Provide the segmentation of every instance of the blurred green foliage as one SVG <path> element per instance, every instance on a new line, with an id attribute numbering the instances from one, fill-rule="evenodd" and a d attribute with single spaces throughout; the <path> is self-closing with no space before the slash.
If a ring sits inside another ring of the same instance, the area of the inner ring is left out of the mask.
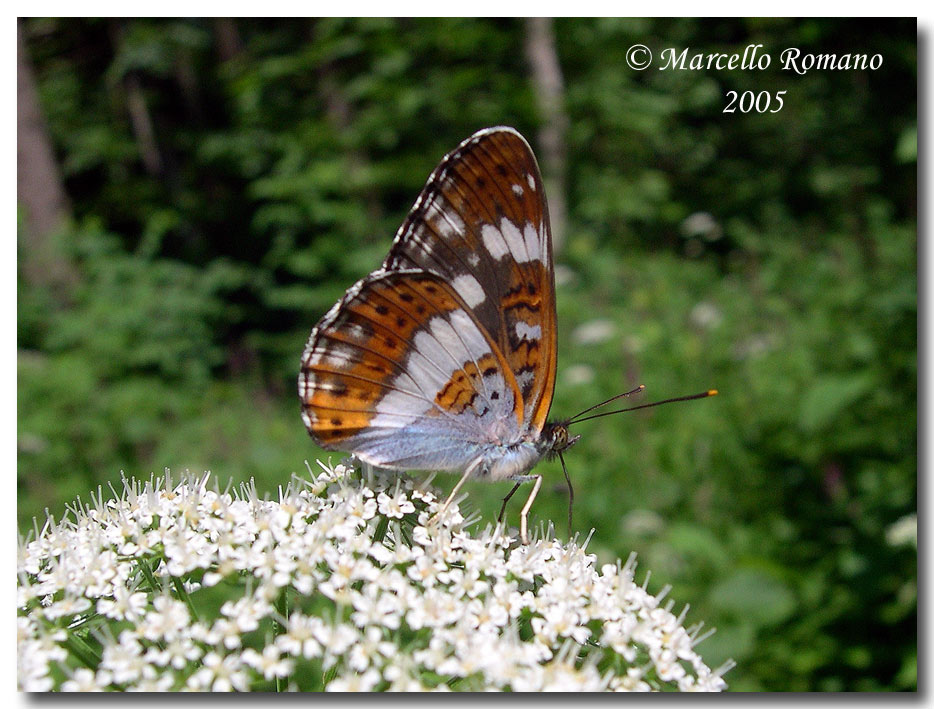
<path id="1" fill-rule="evenodd" d="M 642 564 L 718 631 L 700 649 L 713 665 L 733 656 L 730 687 L 745 690 L 904 690 L 916 688 L 916 541 L 897 533 L 917 510 L 916 31 L 914 20 L 561 20 L 554 22 L 568 117 L 568 232 L 559 260 L 559 377 L 553 415 L 565 416 L 642 382 L 650 400 L 717 387 L 721 397 L 581 424 L 582 441 L 566 456 L 576 488 L 575 531 L 596 530 L 589 548 L 607 562 L 637 550 Z M 513 124 L 535 143 L 540 120 L 523 47 L 526 27 L 518 20 L 29 20 L 22 26 L 75 220 L 61 238 L 61 253 L 81 276 L 67 300 L 19 278 L 18 479 L 20 530 L 45 508 L 60 517 L 67 501 L 127 474 L 211 468 L 222 481 L 252 478 L 270 494 L 317 455 L 299 419 L 295 383 L 299 357 L 310 327 L 350 284 L 377 265 L 428 174 L 443 154 L 479 127 Z M 624 62 L 631 44 L 730 53 L 761 42 L 774 59 L 769 71 L 631 71 Z M 776 67 L 785 46 L 812 52 L 883 54 L 878 71 L 787 73 Z M 788 91 L 778 114 L 722 114 L 726 91 Z M 566 497 L 559 466 L 546 463 L 548 481 L 533 512 L 564 530 Z M 474 484 L 469 498 L 490 521 L 506 488 Z M 148 145 L 134 125 L 133 100 L 153 126 Z M 588 336 L 594 321 L 609 323 L 609 338 Z"/>

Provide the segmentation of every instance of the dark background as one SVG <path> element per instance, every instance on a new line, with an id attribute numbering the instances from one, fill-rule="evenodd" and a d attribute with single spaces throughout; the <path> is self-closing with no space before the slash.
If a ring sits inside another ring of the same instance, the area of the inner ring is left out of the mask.
<path id="1" fill-rule="evenodd" d="M 699 647 L 711 666 L 732 656 L 731 688 L 753 690 L 904 690 L 916 688 L 917 108 L 915 20 L 247 20 L 25 19 L 19 25 L 18 527 L 25 535 L 46 507 L 58 519 L 68 502 L 128 475 L 211 469 L 220 481 L 253 479 L 269 494 L 318 456 L 299 418 L 296 384 L 299 357 L 310 328 L 350 284 L 378 265 L 424 181 L 442 155 L 478 128 L 507 123 L 529 137 L 548 181 L 558 251 L 559 373 L 553 416 L 565 416 L 643 382 L 646 401 L 717 387 L 721 396 L 582 424 L 583 441 L 566 456 L 576 488 L 575 533 L 596 530 L 588 548 L 607 563 L 636 551 L 654 592 L 670 582 L 673 598 L 718 632 Z M 773 61 L 766 71 L 634 71 L 625 65 L 626 50 L 638 42 L 654 51 L 737 52 L 760 42 Z M 876 71 L 812 71 L 803 77 L 779 70 L 779 54 L 786 46 L 816 53 L 881 53 L 885 63 Z M 532 514 L 565 535 L 566 499 L 559 465 L 546 463 L 546 483 Z M 788 91 L 779 113 L 723 114 L 729 91 Z M 468 499 L 491 521 L 508 487 L 475 483 Z"/>

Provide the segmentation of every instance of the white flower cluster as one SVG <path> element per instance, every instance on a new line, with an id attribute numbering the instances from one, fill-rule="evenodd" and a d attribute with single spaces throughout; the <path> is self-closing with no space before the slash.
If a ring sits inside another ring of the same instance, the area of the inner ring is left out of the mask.
<path id="1" fill-rule="evenodd" d="M 125 480 L 123 493 L 105 501 L 100 493 L 89 507 L 76 506 L 62 523 L 49 520 L 33 540 L 21 545 L 18 563 L 18 683 L 21 690 L 435 690 L 723 690 L 725 666 L 713 672 L 695 652 L 701 627 L 685 628 L 667 605 L 633 581 L 634 561 L 595 569 L 595 557 L 573 542 L 539 539 L 524 547 L 497 526 L 473 537 L 456 503 L 450 506 L 439 523 L 430 521 L 441 505 L 435 491 L 408 478 L 370 473 L 362 477 L 342 464 L 304 481 L 297 478 L 273 501 L 259 499 L 249 485 L 232 495 L 208 488 L 208 475 L 173 484 L 169 476 L 143 484 Z"/>

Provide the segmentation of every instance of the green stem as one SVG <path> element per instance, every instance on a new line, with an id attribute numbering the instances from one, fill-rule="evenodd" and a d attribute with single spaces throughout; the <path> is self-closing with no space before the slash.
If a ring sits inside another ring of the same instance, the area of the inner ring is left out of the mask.
<path id="1" fill-rule="evenodd" d="M 82 640 L 69 630 L 64 644 L 73 656 L 88 668 L 96 671 L 100 662 L 100 656 Z"/>
<path id="2" fill-rule="evenodd" d="M 185 601 L 188 607 L 194 621 L 198 621 L 198 615 L 193 604 L 190 594 L 187 592 L 181 579 L 176 577 L 171 577 L 174 586 L 179 597 Z"/>

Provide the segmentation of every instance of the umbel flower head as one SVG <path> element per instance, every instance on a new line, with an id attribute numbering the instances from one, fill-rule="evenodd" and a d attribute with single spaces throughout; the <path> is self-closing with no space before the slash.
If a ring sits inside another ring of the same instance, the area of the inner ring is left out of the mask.
<path id="1" fill-rule="evenodd" d="M 409 478 L 323 465 L 321 474 L 296 479 L 273 500 L 259 499 L 249 484 L 232 494 L 209 487 L 209 474 L 173 483 L 169 475 L 143 483 L 124 479 L 123 491 L 106 500 L 100 490 L 90 506 L 76 504 L 62 522 L 49 519 L 33 540 L 21 544 L 18 562 L 18 682 L 20 690 L 357 690 L 656 690 L 717 691 L 725 688 L 726 665 L 713 672 L 696 652 L 701 627 L 683 627 L 683 616 L 634 581 L 634 559 L 595 569 L 595 557 L 574 541 L 564 544 L 546 534 L 526 547 L 498 526 L 471 533 L 474 523 L 453 503 L 438 524 L 428 522 L 441 506 L 437 491 Z"/>

